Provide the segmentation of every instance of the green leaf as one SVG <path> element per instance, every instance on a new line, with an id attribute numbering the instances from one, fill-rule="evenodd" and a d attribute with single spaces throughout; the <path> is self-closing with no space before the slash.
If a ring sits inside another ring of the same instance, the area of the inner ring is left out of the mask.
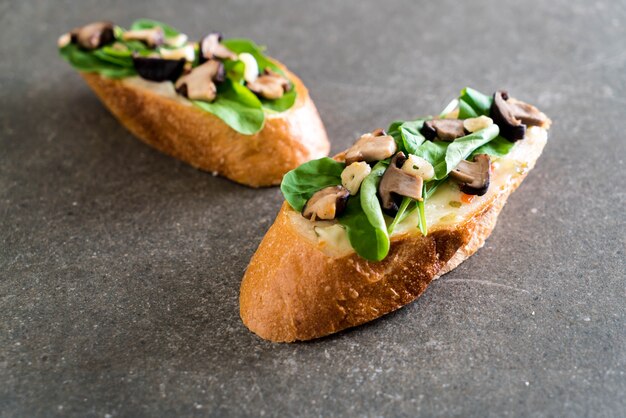
<path id="1" fill-rule="evenodd" d="M 276 112 L 282 112 L 287 110 L 291 108 L 294 104 L 297 98 L 297 94 L 294 88 L 287 92 L 280 98 L 274 100 L 270 100 L 263 98 L 260 99 L 264 109 L 270 110 Z"/>
<path id="2" fill-rule="evenodd" d="M 471 156 L 479 154 L 486 154 L 497 157 L 506 155 L 511 150 L 515 143 L 507 140 L 501 136 L 497 136 L 495 139 L 481 146 L 472 152 Z"/>
<path id="3" fill-rule="evenodd" d="M 396 226 L 404 217 L 404 215 L 412 199 L 408 197 L 403 197 L 403 199 L 400 205 L 397 213 L 392 222 L 387 229 L 390 236 L 393 232 Z"/>
<path id="4" fill-rule="evenodd" d="M 84 51 L 74 44 L 69 44 L 59 49 L 59 54 L 73 66 L 78 71 L 91 73 L 96 72 L 110 78 L 122 78 L 136 75 L 134 68 L 122 66 L 102 59 L 91 51 Z"/>
<path id="5" fill-rule="evenodd" d="M 427 236 L 428 230 L 426 222 L 425 211 L 425 204 L 424 200 L 420 201 L 417 201 L 417 205 L 419 214 L 419 228 L 423 236 Z"/>
<path id="6" fill-rule="evenodd" d="M 150 29 L 156 27 L 160 27 L 163 29 L 165 36 L 169 38 L 177 36 L 180 34 L 180 31 L 164 23 L 155 20 L 142 18 L 134 21 L 131 25 L 129 30 L 137 30 Z"/>
<path id="7" fill-rule="evenodd" d="M 375 261 L 379 261 L 385 258 L 389 251 L 390 242 L 386 230 L 383 231 L 371 225 L 361 205 L 360 195 L 358 193 L 356 196 L 350 197 L 345 211 L 339 219 L 339 223 L 345 227 L 352 247 L 358 255 L 368 260 Z"/>
<path id="8" fill-rule="evenodd" d="M 425 141 L 416 151 L 414 154 L 426 160 L 431 163 L 434 167 L 442 161 L 444 161 L 447 150 L 450 143 L 442 141 Z"/>
<path id="9" fill-rule="evenodd" d="M 194 100 L 193 104 L 202 109 L 217 116 L 236 131 L 245 135 L 252 135 L 260 131 L 264 125 L 264 113 L 261 103 L 258 99 L 250 90 L 239 84 L 227 79 L 218 85 L 217 97 L 214 102 L 209 102 Z"/>
<path id="10" fill-rule="evenodd" d="M 392 136 L 396 142 L 398 149 L 406 154 L 415 154 L 418 148 L 425 140 L 424 136 L 420 132 L 425 121 L 430 118 L 424 118 L 412 121 L 396 121 L 391 124 L 388 129 L 388 134 Z"/>
<path id="11" fill-rule="evenodd" d="M 284 176 L 280 187 L 283 195 L 292 208 L 297 211 L 301 212 L 305 204 L 314 193 L 326 187 L 340 185 L 341 183 L 341 173 L 346 165 L 327 157 L 320 159 L 309 161 L 290 171 Z"/>
<path id="12" fill-rule="evenodd" d="M 477 117 L 483 115 L 489 115 L 492 102 L 492 97 L 483 94 L 469 87 L 462 90 L 459 99 L 459 119 L 464 119 Z"/>
<path id="13" fill-rule="evenodd" d="M 442 179 L 451 171 L 463 160 L 469 157 L 473 151 L 497 137 L 499 133 L 499 127 L 494 124 L 484 129 L 463 137 L 458 138 L 447 147 L 445 160 L 442 164 L 441 162 L 435 167 L 436 179 Z"/>
<path id="14" fill-rule="evenodd" d="M 373 168 L 371 172 L 362 182 L 360 193 L 355 196 L 349 198 L 346 210 L 339 219 L 339 223 L 346 228 L 351 245 L 360 256 L 370 261 L 379 261 L 385 258 L 389 251 L 390 241 L 385 221 L 377 195 L 378 185 L 388 163 L 379 161 Z"/>
<path id="15" fill-rule="evenodd" d="M 134 68 L 131 54 L 133 53 L 129 51 L 119 51 L 107 46 L 103 48 L 92 51 L 93 55 L 101 60 L 123 67 L 130 68 Z"/>
<path id="16" fill-rule="evenodd" d="M 270 67 L 271 69 L 284 75 L 283 71 L 273 62 L 269 58 L 264 55 L 263 50 L 264 49 L 251 40 L 240 38 L 224 39 L 221 43 L 235 53 L 238 54 L 245 52 L 250 53 L 256 60 L 260 71 L 263 71 L 266 67 Z"/>

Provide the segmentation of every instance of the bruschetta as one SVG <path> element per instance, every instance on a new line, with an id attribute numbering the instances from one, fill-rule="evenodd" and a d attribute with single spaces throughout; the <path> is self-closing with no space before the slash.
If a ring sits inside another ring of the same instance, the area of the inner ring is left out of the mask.
<path id="1" fill-rule="evenodd" d="M 281 187 L 286 201 L 247 267 L 240 289 L 240 314 L 244 324 L 262 338 L 278 342 L 314 339 L 365 323 L 397 309 L 419 297 L 431 281 L 453 269 L 482 246 L 494 227 L 499 213 L 507 199 L 534 166 L 546 143 L 551 120 L 533 106 L 510 97 L 505 91 L 497 91 L 490 97 L 467 87 L 440 116 L 393 122 L 387 130 L 377 129 L 360 137 L 352 147 L 333 158 L 324 158 L 308 162 L 285 175 Z"/>
<path id="2" fill-rule="evenodd" d="M 195 167 L 252 187 L 278 185 L 285 173 L 307 161 L 326 156 L 329 150 L 327 135 L 315 106 L 302 82 L 281 63 L 265 55 L 262 48 L 248 39 L 224 39 L 220 33 L 211 32 L 198 42 L 189 41 L 186 35 L 163 23 L 146 19 L 136 20 L 127 30 L 108 22 L 95 22 L 73 30 L 59 37 L 58 45 L 60 53 L 81 75 L 113 115 L 136 137 L 160 151 L 182 160 Z"/>

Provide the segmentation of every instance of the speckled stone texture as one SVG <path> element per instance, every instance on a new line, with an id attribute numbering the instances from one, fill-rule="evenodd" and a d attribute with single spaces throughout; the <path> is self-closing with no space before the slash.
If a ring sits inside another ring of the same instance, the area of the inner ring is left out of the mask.
<path id="1" fill-rule="evenodd" d="M 8 1 L 0 3 L 0 350 L 0 417 L 288 416 L 622 416 L 626 415 L 625 248 L 625 200 L 626 6 L 624 1 L 350 1 L 333 2 L 291 1 Z M 362 132 L 388 124 L 391 120 L 437 112 L 467 84 L 488 92 L 501 87 L 543 109 L 554 121 L 550 141 L 535 170 L 510 200 L 486 246 L 457 269 L 434 283 L 416 303 L 373 323 L 319 341 L 281 346 L 260 340 L 243 326 L 238 315 L 238 286 L 247 263 L 278 210 L 281 198 L 278 188 L 251 190 L 193 169 L 142 145 L 116 122 L 73 70 L 56 56 L 55 38 L 68 29 L 95 19 L 109 19 L 124 25 L 142 15 L 166 21 L 196 37 L 213 30 L 256 39 L 305 80 L 319 109 L 336 152 L 346 147 Z"/>

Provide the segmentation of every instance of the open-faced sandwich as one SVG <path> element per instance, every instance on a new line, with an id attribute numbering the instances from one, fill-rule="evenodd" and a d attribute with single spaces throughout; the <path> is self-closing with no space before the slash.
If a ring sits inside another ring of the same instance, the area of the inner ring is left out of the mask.
<path id="1" fill-rule="evenodd" d="M 137 137 L 159 150 L 182 160 L 196 167 L 247 185 L 257 187 L 279 184 L 285 173 L 305 162 L 328 155 L 329 145 L 324 128 L 314 104 L 302 82 L 279 62 L 266 56 L 258 45 L 248 39 L 224 39 L 220 33 L 210 33 L 198 42 L 191 42 L 186 35 L 167 25 L 151 20 L 139 19 L 126 30 L 109 22 L 95 22 L 73 30 L 59 38 L 58 44 L 61 56 L 80 72 L 88 84 L 119 121 Z"/>
<path id="2" fill-rule="evenodd" d="M 507 199 L 533 167 L 546 142 L 550 120 L 535 107 L 511 97 L 502 90 L 489 97 L 467 87 L 439 116 L 392 123 L 387 130 L 377 129 L 360 137 L 352 147 L 337 156 L 310 161 L 285 175 L 281 187 L 286 200 L 247 268 L 240 290 L 240 313 L 245 325 L 262 338 L 284 342 L 317 338 L 373 320 L 416 299 L 431 281 L 454 268 L 480 248 L 494 227 L 499 213 Z"/>

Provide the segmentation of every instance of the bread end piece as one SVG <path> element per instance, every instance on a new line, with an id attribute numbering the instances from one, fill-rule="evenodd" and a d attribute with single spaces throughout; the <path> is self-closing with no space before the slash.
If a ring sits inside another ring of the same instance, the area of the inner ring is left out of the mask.
<path id="1" fill-rule="evenodd" d="M 186 103 L 125 82 L 104 77 L 96 73 L 81 73 L 86 82 L 115 117 L 132 133 L 142 141 L 164 153 L 184 161 L 197 168 L 220 175 L 242 184 L 253 187 L 279 185 L 284 174 L 309 160 L 326 156 L 330 147 L 324 127 L 314 104 L 301 80 L 291 73 L 286 72 L 298 94 L 296 102 L 288 111 L 266 115 L 265 127 L 255 135 L 244 135 L 237 132 L 216 116 Z"/>

